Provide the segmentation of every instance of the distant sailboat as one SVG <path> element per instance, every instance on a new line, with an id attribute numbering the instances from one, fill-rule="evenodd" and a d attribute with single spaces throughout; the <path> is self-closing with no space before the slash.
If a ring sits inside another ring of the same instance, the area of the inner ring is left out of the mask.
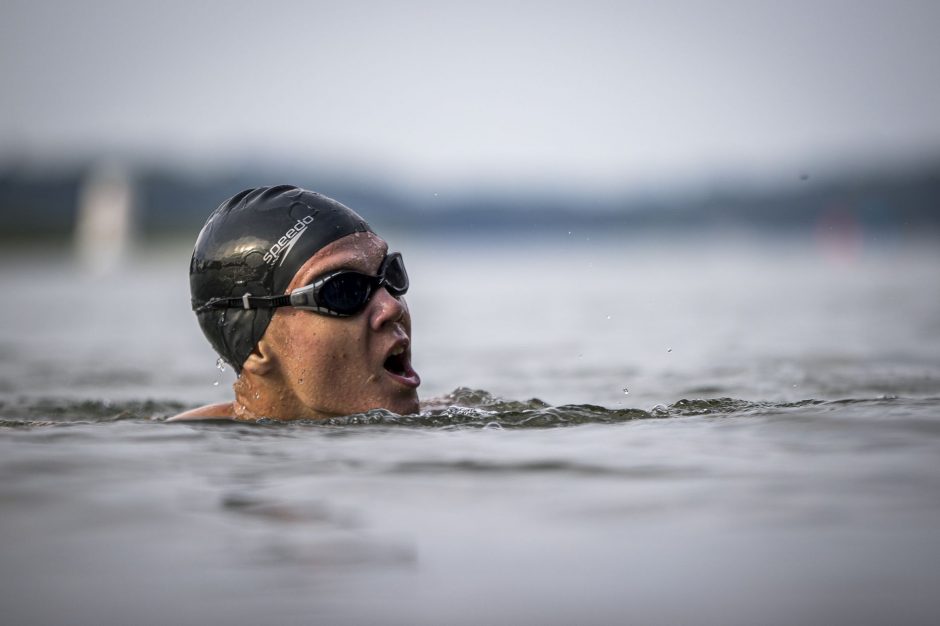
<path id="1" fill-rule="evenodd" d="M 79 260 L 88 270 L 98 273 L 111 272 L 125 257 L 129 249 L 132 235 L 134 204 L 134 191 L 132 181 L 124 168 L 113 164 L 108 164 L 94 168 L 85 178 L 78 198 L 77 219 L 75 230 L 75 247 Z"/>

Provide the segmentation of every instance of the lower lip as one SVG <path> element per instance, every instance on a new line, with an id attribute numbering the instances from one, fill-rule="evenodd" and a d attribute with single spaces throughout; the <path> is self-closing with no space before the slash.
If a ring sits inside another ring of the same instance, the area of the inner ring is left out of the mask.
<path id="1" fill-rule="evenodd" d="M 413 369 L 406 375 L 396 374 L 385 369 L 385 373 L 396 382 L 406 387 L 414 389 L 420 385 L 420 377 Z"/>

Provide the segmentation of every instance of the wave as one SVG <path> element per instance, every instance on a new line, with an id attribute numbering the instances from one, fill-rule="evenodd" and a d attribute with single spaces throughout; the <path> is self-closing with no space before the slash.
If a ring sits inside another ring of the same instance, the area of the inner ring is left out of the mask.
<path id="1" fill-rule="evenodd" d="M 108 423 L 126 420 L 161 420 L 178 413 L 187 407 L 181 402 L 148 400 L 136 401 L 77 400 L 49 397 L 0 402 L 0 428 L 53 426 L 96 423 Z"/>
<path id="2" fill-rule="evenodd" d="M 262 426 L 312 426 L 319 427 L 392 426 L 418 428 L 551 428 L 590 424 L 613 424 L 640 420 L 663 419 L 697 416 L 744 416 L 765 414 L 809 407 L 825 410 L 858 403 L 888 403 L 898 400 L 898 396 L 884 396 L 877 398 L 826 400 L 809 399 L 792 402 L 752 401 L 727 397 L 708 399 L 683 399 L 669 405 L 659 404 L 648 409 L 630 408 L 611 408 L 588 404 L 550 405 L 536 398 L 523 401 L 502 399 L 484 390 L 459 388 L 445 396 L 426 401 L 420 414 L 402 416 L 380 409 L 358 414 L 321 420 L 305 420 L 283 421 L 268 419 L 257 422 Z M 128 420 L 159 422 L 189 407 L 180 402 L 151 400 L 115 402 L 96 400 L 79 400 L 47 398 L 0 402 L 0 428 L 33 428 L 95 423 L 110 423 Z M 231 423 L 226 421 L 212 421 L 216 424 Z"/>

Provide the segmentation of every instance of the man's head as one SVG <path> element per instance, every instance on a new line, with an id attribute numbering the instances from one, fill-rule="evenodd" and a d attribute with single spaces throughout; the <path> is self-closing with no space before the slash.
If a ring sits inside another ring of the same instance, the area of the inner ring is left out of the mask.
<path id="1" fill-rule="evenodd" d="M 387 255 L 387 246 L 357 213 L 327 197 L 288 185 L 247 190 L 220 205 L 208 220 L 197 240 L 190 268 L 192 304 L 204 333 L 214 348 L 241 375 L 235 389 L 241 400 L 262 410 L 257 416 L 289 418 L 348 414 L 382 407 L 402 414 L 418 411 L 416 388 L 420 381 L 410 365 L 410 316 L 402 295 L 407 288 L 407 277 L 399 256 Z"/>

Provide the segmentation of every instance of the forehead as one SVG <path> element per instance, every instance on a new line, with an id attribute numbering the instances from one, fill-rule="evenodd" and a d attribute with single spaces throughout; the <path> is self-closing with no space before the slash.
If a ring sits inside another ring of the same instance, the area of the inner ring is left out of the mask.
<path id="1" fill-rule="evenodd" d="M 376 235 L 368 233 L 354 233 L 341 238 L 325 246 L 306 261 L 296 273 L 288 287 L 288 291 L 310 283 L 315 278 L 329 272 L 341 269 L 351 269 L 369 274 L 377 272 L 388 248 L 386 242 Z"/>

